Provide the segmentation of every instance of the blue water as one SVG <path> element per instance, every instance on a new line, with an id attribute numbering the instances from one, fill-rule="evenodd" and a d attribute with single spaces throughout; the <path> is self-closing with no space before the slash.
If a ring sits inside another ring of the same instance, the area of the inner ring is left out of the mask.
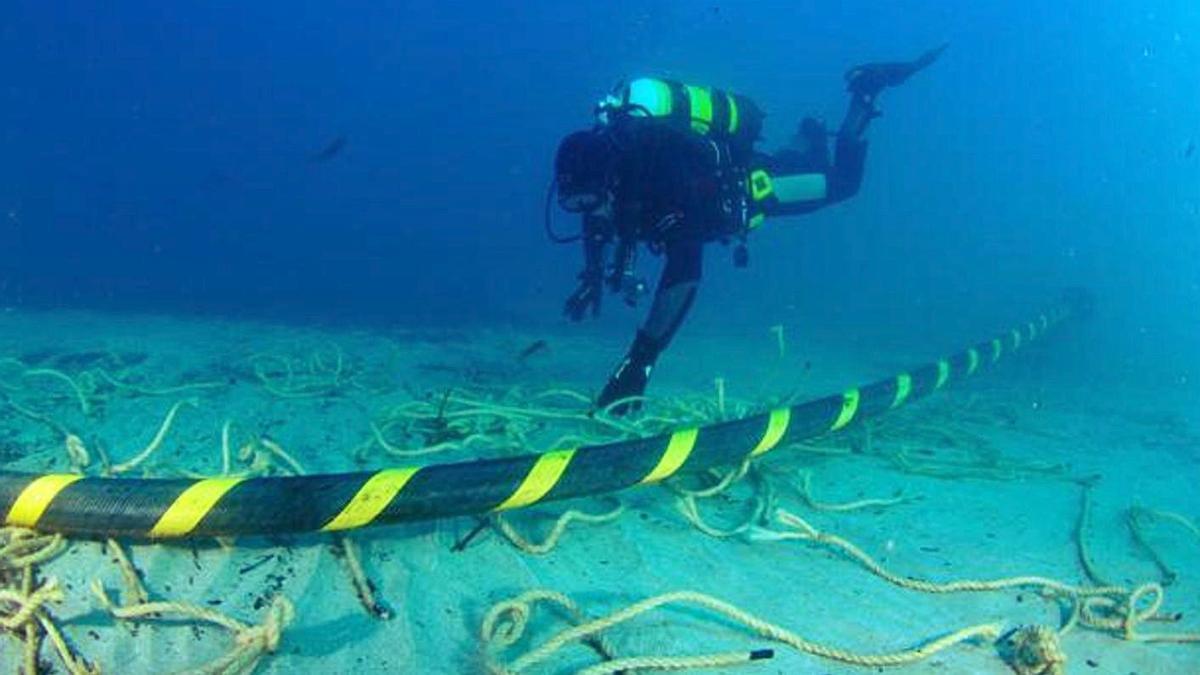
<path id="1" fill-rule="evenodd" d="M 222 388 L 185 413 L 156 472 L 214 470 L 221 426 L 232 418 L 235 433 L 274 436 L 317 471 L 346 471 L 373 418 L 467 376 L 473 385 L 569 386 L 593 394 L 646 310 L 607 298 L 600 319 L 570 326 L 559 314 L 582 263 L 578 249 L 547 242 L 541 220 L 554 151 L 561 136 L 591 124 L 592 105 L 619 79 L 647 74 L 728 89 L 752 98 L 768 113 L 762 150 L 779 148 L 803 115 L 817 114 L 836 127 L 846 107 L 842 72 L 859 62 L 909 59 L 944 41 L 951 45 L 938 63 L 880 99 L 862 189 L 852 200 L 807 216 L 769 221 L 750 238 L 750 267 L 736 270 L 728 248 L 709 246 L 699 298 L 649 391 L 707 396 L 714 376 L 728 378 L 732 397 L 827 393 L 954 350 L 1032 317 L 1068 287 L 1086 288 L 1097 303 L 1091 322 L 1071 326 L 994 390 L 967 390 L 962 411 L 984 399 L 1007 415 L 984 433 L 1000 455 L 1070 465 L 1071 476 L 1103 474 L 1095 547 L 1112 573 L 1154 579 L 1146 559 L 1130 551 L 1120 511 L 1136 501 L 1196 516 L 1196 498 L 1180 486 L 1196 468 L 1200 354 L 1200 4 L 1193 0 L 698 2 L 320 2 L 315 1 L 59 3 L 7 0 L 0 8 L 0 354 L 7 370 L 120 352 L 138 355 L 130 376 L 146 388 L 215 379 Z M 799 605 L 846 640 L 865 630 L 824 591 L 867 577 L 843 559 L 713 545 L 678 523 L 668 496 L 643 492 L 652 519 L 628 517 L 618 534 L 575 535 L 560 557 L 525 564 L 494 536 L 474 558 L 446 553 L 470 522 L 460 519 L 369 535 L 366 566 L 402 620 L 380 625 L 358 615 L 353 596 L 309 593 L 335 572 L 323 541 L 297 546 L 309 564 L 283 593 L 308 605 L 274 671 L 398 667 L 435 662 L 429 672 L 455 672 L 474 659 L 478 621 L 491 602 L 535 583 L 560 586 L 606 609 L 687 583 L 765 603 L 767 619 L 796 620 Z M 931 577 L 1034 572 L 1079 579 L 1066 539 L 1078 511 L 1075 484 L 1008 481 L 986 488 L 879 471 L 867 483 L 855 457 L 818 474 L 832 501 L 915 487 L 932 499 L 887 521 L 836 521 L 837 528 L 875 553 L 896 550 L 898 573 Z M 104 389 L 95 414 L 77 411 L 58 380 L 22 374 L 0 394 L 27 397 L 95 447 L 127 458 L 161 420 L 167 401 Z M 373 386 L 316 398 L 277 400 L 260 391 L 249 363 L 262 352 L 309 364 L 327 329 L 345 344 L 350 370 Z M 4 453 L 25 471 L 66 470 L 59 436 L 5 408 Z M 894 632 L 865 646 L 901 645 L 937 632 L 899 600 L 867 590 Z M 1114 638 L 1099 652 L 1141 673 L 1194 661 L 1196 651 L 1142 651 Z M 135 555 L 158 590 L 193 562 L 187 548 L 144 546 Z M 67 616 L 77 644 L 99 609 L 85 591 L 93 570 L 77 558 Z M 713 589 L 710 570 L 736 568 L 777 575 L 768 595 L 754 582 Z M 969 566 L 949 570 L 913 552 L 947 534 L 946 557 Z M 543 360 L 513 365 L 512 353 L 542 335 L 552 344 Z M 242 581 L 225 579 L 215 550 L 206 552 L 213 598 Z M 95 649 L 106 665 L 123 659 L 124 632 Z M 787 326 L 791 352 L 777 361 L 769 326 Z M 1185 570 L 1197 551 L 1179 534 L 1170 560 Z M 1006 596 L 988 597 L 1008 621 L 1028 620 Z M 261 614 L 241 595 L 223 608 L 245 618 Z M 1080 667 L 1093 643 L 1072 643 L 1073 667 Z M 592 560 L 630 547 L 606 572 Z M 775 591 L 818 570 L 793 596 Z M 142 672 L 159 653 L 134 650 Z M 1171 602 L 1192 602 L 1195 577 Z M 399 461 L 376 452 L 368 466 Z M 558 230 L 575 227 L 559 212 Z"/>
<path id="2" fill-rule="evenodd" d="M 941 63 L 882 99 L 883 118 L 875 122 L 864 190 L 850 203 L 811 216 L 775 222 L 754 241 L 752 269 L 735 273 L 722 250 L 711 251 L 696 322 L 779 313 L 785 299 L 816 310 L 913 313 L 915 298 L 941 304 L 1035 303 L 1067 284 L 1090 286 L 1107 306 L 1173 340 L 1194 339 L 1200 245 L 1200 154 L 1182 155 L 1200 135 L 1200 7 L 1175 2 L 911 3 L 889 9 L 874 3 L 629 3 L 489 2 L 443 7 L 441 3 L 310 2 L 77 4 L 68 9 L 35 2 L 7 2 L 0 43 L 6 75 L 0 101 L 0 303 L 11 306 L 103 306 L 401 320 L 555 315 L 578 264 L 576 251 L 550 246 L 541 234 L 541 205 L 554 146 L 563 133 L 588 124 L 591 105 L 614 81 L 633 74 L 662 74 L 745 92 L 769 112 L 765 149 L 784 141 L 800 115 L 814 111 L 836 124 L 843 110 L 840 73 L 855 62 L 909 57 L 942 40 L 952 44 Z M 345 150 L 323 164 L 308 159 L 340 135 Z"/>

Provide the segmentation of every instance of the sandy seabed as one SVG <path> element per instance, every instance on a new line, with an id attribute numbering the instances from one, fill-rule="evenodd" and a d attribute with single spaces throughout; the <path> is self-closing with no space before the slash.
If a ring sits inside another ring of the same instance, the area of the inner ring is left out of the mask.
<path id="1" fill-rule="evenodd" d="M 622 346 L 579 331 L 523 331 L 518 328 L 369 330 L 99 313 L 11 311 L 0 317 L 0 457 L 6 469 L 39 473 L 81 470 L 93 475 L 130 462 L 152 443 L 170 409 L 183 401 L 160 445 L 123 475 L 156 477 L 221 474 L 223 428 L 230 448 L 228 472 L 315 473 L 462 460 L 499 453 L 547 450 L 571 426 L 482 424 L 475 440 L 412 420 L 453 400 L 465 415 L 473 402 L 586 412 L 585 402 L 554 391 L 594 392 Z M 191 603 L 253 626 L 264 620 L 277 598 L 287 598 L 295 610 L 257 672 L 482 672 L 488 659 L 506 664 L 570 625 L 562 611 L 537 606 L 525 637 L 509 649 L 485 649 L 480 627 L 492 606 L 532 589 L 550 589 L 571 598 L 590 617 L 600 617 L 651 596 L 685 590 L 710 595 L 815 642 L 857 653 L 899 652 L 973 624 L 1062 626 L 1064 608 L 1031 586 L 983 592 L 929 593 L 898 587 L 825 542 L 703 534 L 680 513 L 678 492 L 657 485 L 620 494 L 625 512 L 606 523 L 572 523 L 548 554 L 528 554 L 490 527 L 454 551 L 478 521 L 458 518 L 374 529 L 350 534 L 380 611 L 367 611 L 352 580 L 344 546 L 330 534 L 124 546 L 150 600 Z M 1144 622 L 1137 634 L 1200 634 L 1200 537 L 1197 533 L 1200 433 L 1195 412 L 1147 387 L 1108 392 L 1055 374 L 1053 337 L 996 371 L 936 394 L 870 424 L 773 452 L 755 467 L 755 476 L 697 504 L 711 528 L 732 529 L 753 513 L 764 481 L 773 487 L 771 504 L 853 544 L 898 577 L 936 582 L 1036 575 L 1072 585 L 1161 583 L 1166 591 L 1161 613 L 1177 620 Z M 882 351 L 862 339 L 849 346 L 829 333 L 794 341 L 783 354 L 767 331 L 756 341 L 692 331 L 682 335 L 657 374 L 650 394 L 680 403 L 671 410 L 714 415 L 825 395 L 939 356 L 918 346 Z M 134 621 L 116 619 L 91 589 L 99 581 L 118 606 L 131 604 L 132 591 L 104 542 L 80 540 L 38 567 L 38 580 L 57 579 L 64 598 L 44 606 L 77 654 L 107 672 L 154 673 L 202 669 L 235 648 L 239 633 L 213 623 L 157 615 Z M 673 605 L 654 610 L 603 632 L 616 656 L 680 656 L 774 648 L 772 659 L 715 668 L 717 672 L 862 673 L 876 670 L 797 652 L 700 607 Z M 1068 672 L 1179 673 L 1200 671 L 1200 645 L 1124 640 L 1120 631 L 1076 627 L 1060 637 Z M 891 672 L 1012 673 L 994 645 L 975 640 Z M 506 521 L 530 539 L 541 539 L 564 511 L 607 512 L 613 502 L 594 498 L 513 512 Z M 529 671 L 572 672 L 599 663 L 595 651 L 575 641 Z M 23 632 L 0 635 L 0 666 L 12 673 L 24 663 Z M 64 670 L 52 645 L 44 642 L 38 658 L 47 672 Z M 65 452 L 66 432 L 83 444 L 87 458 Z M 755 527 L 782 531 L 768 508 Z M 404 455 L 433 442 L 445 448 L 414 457 Z M 680 484 L 696 488 L 708 478 L 695 476 Z M 713 380 L 725 382 L 720 406 Z"/>

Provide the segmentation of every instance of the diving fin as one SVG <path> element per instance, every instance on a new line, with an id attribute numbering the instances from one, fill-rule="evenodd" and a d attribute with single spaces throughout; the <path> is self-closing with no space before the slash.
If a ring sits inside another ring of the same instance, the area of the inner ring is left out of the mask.
<path id="1" fill-rule="evenodd" d="M 883 89 L 900 85 L 914 74 L 927 67 L 937 60 L 948 46 L 948 42 L 925 52 L 916 59 L 908 62 L 894 62 L 872 63 L 855 66 L 848 70 L 845 76 L 848 91 L 870 98 L 877 96 Z"/>

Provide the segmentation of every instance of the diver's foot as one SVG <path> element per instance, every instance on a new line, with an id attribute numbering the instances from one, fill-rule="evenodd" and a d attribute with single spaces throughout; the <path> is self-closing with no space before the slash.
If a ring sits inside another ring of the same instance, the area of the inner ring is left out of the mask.
<path id="1" fill-rule="evenodd" d="M 638 363 L 627 357 L 606 384 L 596 401 L 597 410 L 616 416 L 621 416 L 641 409 L 642 403 L 641 397 L 646 388 L 651 368 L 650 364 Z"/>

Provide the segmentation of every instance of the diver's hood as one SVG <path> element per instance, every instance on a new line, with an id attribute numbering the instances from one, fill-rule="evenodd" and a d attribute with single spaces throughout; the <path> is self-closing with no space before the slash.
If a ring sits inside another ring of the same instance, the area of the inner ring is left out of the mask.
<path id="1" fill-rule="evenodd" d="M 595 195 L 598 201 L 607 190 L 610 171 L 614 158 L 614 149 L 610 142 L 601 131 L 590 130 L 572 133 L 563 139 L 558 148 L 555 160 L 555 177 L 560 204 L 573 201 L 575 197 L 582 195 Z"/>

